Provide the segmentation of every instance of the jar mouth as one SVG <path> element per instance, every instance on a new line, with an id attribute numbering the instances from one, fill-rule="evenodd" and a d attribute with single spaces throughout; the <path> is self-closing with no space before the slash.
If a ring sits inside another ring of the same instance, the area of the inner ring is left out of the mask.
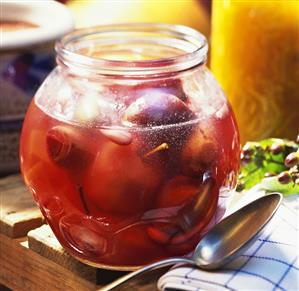
<path id="1" fill-rule="evenodd" d="M 68 34 L 56 43 L 57 60 L 58 64 L 66 67 L 76 74 L 82 75 L 87 74 L 114 75 L 130 76 L 134 75 L 138 77 L 182 71 L 205 63 L 207 56 L 208 47 L 206 39 L 202 34 L 195 30 L 186 26 L 178 25 L 144 23 L 105 25 L 76 30 Z"/>

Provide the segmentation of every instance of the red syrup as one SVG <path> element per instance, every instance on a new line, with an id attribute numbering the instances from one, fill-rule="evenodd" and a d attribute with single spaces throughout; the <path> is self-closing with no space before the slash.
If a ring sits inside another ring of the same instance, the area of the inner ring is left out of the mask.
<path id="1" fill-rule="evenodd" d="M 49 115 L 32 101 L 24 123 L 21 141 L 21 167 L 25 180 L 47 221 L 61 244 L 74 256 L 92 264 L 114 267 L 135 267 L 171 256 L 187 254 L 192 251 L 207 227 L 212 225 L 218 206 L 221 187 L 233 188 L 239 164 L 239 140 L 234 118 L 229 106 L 225 115 L 220 119 L 212 115 L 200 118 L 190 109 L 186 97 L 181 91 L 177 98 L 178 87 L 161 93 L 145 88 L 144 95 L 127 98 L 127 110 L 123 113 L 123 127 L 98 127 L 64 121 Z"/>

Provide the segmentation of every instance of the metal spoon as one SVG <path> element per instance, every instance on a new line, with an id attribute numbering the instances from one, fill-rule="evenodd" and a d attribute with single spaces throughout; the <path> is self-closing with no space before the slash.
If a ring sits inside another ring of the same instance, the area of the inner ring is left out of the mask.
<path id="1" fill-rule="evenodd" d="M 184 263 L 194 265 L 201 269 L 211 270 L 219 268 L 231 260 L 246 249 L 253 243 L 256 236 L 267 224 L 278 208 L 282 200 L 282 195 L 279 193 L 272 193 L 256 200 L 243 207 L 232 214 L 228 216 L 212 228 L 199 242 L 191 258 L 185 258 L 181 257 L 162 260 L 146 266 L 124 276 L 100 289 L 102 291 L 112 290 L 130 279 L 145 272 L 168 266 L 179 263 Z"/>

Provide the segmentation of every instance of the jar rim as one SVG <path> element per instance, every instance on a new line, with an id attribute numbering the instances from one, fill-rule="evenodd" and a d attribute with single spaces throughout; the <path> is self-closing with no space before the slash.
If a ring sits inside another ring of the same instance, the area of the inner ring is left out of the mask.
<path id="1" fill-rule="evenodd" d="M 205 63 L 207 57 L 208 45 L 205 36 L 196 30 L 187 26 L 155 23 L 131 23 L 127 24 L 122 24 L 104 25 L 87 28 L 78 29 L 66 35 L 56 43 L 57 60 L 58 64 L 66 67 L 76 74 L 91 74 L 133 76 L 141 77 L 151 75 L 167 74 L 186 70 Z M 128 43 L 130 39 L 135 42 L 155 44 L 181 50 L 183 53 L 173 56 L 167 57 L 155 58 L 148 60 L 122 60 L 101 58 L 89 56 L 77 52 L 78 48 L 81 49 L 96 42 L 100 45 L 110 43 L 121 44 Z"/>

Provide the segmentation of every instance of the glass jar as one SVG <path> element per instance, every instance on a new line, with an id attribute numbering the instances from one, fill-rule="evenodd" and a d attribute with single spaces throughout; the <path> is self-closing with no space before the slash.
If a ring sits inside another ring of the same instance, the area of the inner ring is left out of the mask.
<path id="1" fill-rule="evenodd" d="M 26 182 L 47 221 L 63 247 L 71 254 L 80 260 L 92 265 L 123 270 L 130 269 L 167 257 L 185 254 L 192 251 L 202 234 L 218 220 L 223 214 L 228 193 L 235 185 L 239 162 L 239 134 L 231 108 L 214 78 L 205 66 L 207 47 L 206 39 L 198 32 L 187 27 L 155 24 L 133 24 L 129 25 L 105 26 L 80 30 L 67 35 L 56 45 L 58 66 L 52 72 L 38 90 L 28 110 L 22 131 L 21 146 L 21 168 Z"/>
<path id="2" fill-rule="evenodd" d="M 298 88 L 299 72 L 299 1 L 288 0 L 266 1 L 249 1 L 223 0 L 213 2 L 211 69 L 220 83 L 228 97 L 234 110 L 240 130 L 241 142 L 244 143 L 249 140 L 258 140 L 270 137 L 277 137 L 295 139 L 299 130 L 299 92 Z"/>

